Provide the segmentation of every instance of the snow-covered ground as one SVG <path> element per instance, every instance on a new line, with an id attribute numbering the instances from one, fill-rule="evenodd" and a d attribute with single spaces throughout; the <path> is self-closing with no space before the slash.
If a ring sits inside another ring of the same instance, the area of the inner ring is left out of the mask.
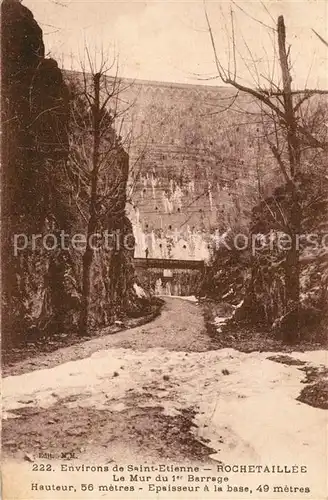
<path id="1" fill-rule="evenodd" d="M 326 498 L 327 486 L 325 479 L 327 464 L 327 414 L 324 410 L 311 407 L 296 400 L 304 386 L 305 373 L 297 366 L 280 363 L 267 359 L 277 353 L 254 352 L 244 353 L 232 349 L 206 350 L 202 352 L 188 352 L 184 349 L 176 350 L 152 347 L 145 349 L 136 349 L 116 347 L 101 350 L 84 359 L 69 362 L 50 368 L 8 377 L 3 380 L 3 404 L 4 418 L 9 419 L 16 417 L 12 410 L 23 407 L 48 408 L 51 416 L 51 406 L 64 400 L 67 407 L 88 407 L 96 409 L 108 409 L 118 414 L 131 405 L 144 407 L 147 395 L 146 408 L 162 406 L 166 415 L 178 415 L 183 410 L 192 408 L 196 411 L 194 433 L 196 437 L 205 439 L 209 447 L 215 450 L 210 458 L 226 464 L 268 464 L 305 465 L 309 472 L 302 477 L 297 476 L 298 486 L 311 485 L 311 499 Z M 303 361 L 309 366 L 327 366 L 327 354 L 324 350 L 288 354 L 292 358 Z M 159 325 L 168 324 L 174 310 L 168 310 L 166 315 L 149 326 L 149 334 L 163 337 L 165 330 L 159 330 Z M 186 311 L 197 311 L 197 305 L 185 303 Z M 79 396 L 69 402 L 66 398 L 73 395 Z M 287 492 L 283 498 L 291 498 Z"/>
<path id="2" fill-rule="evenodd" d="M 293 464 L 299 461 L 309 467 L 310 471 L 307 480 L 315 483 L 324 472 L 327 443 L 324 438 L 327 421 L 326 412 L 300 403 L 296 399 L 302 388 L 304 373 L 295 366 L 288 366 L 267 359 L 268 354 L 258 352 L 247 354 L 228 349 L 198 353 L 173 352 L 154 348 L 144 352 L 125 349 L 112 349 L 98 352 L 87 359 L 66 363 L 57 367 L 3 379 L 3 398 L 4 419 L 13 417 L 11 410 L 29 405 L 45 408 L 68 396 L 79 394 L 78 401 L 67 403 L 71 406 L 87 406 L 95 408 L 108 408 L 108 397 L 114 401 L 112 411 L 122 411 L 126 406 L 127 392 L 132 390 L 142 396 L 151 384 L 153 395 L 153 405 L 158 405 L 159 398 L 167 414 L 174 415 L 184 408 L 194 407 L 197 412 L 196 420 L 198 436 L 209 439 L 209 446 L 217 450 L 211 457 L 229 463 L 247 463 L 258 464 L 273 463 Z M 327 357 L 324 351 L 291 354 L 296 358 L 316 366 L 326 364 Z M 120 377 L 112 377 L 115 371 L 120 373 Z M 168 381 L 163 380 L 163 375 L 168 375 Z"/>

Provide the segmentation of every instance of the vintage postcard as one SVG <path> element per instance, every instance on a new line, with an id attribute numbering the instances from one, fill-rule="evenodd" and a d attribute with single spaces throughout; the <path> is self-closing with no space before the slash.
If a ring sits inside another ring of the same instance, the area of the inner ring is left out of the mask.
<path id="1" fill-rule="evenodd" d="M 317 0 L 149 0 L 1 0 L 2 205 L 1 222 L 2 451 L 2 498 L 6 500 L 160 500 L 327 499 L 328 321 L 328 2 Z"/>

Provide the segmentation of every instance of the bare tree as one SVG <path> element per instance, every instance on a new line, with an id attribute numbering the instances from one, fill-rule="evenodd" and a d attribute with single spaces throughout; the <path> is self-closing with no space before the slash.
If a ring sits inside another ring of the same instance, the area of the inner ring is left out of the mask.
<path id="1" fill-rule="evenodd" d="M 309 113 L 303 110 L 312 97 L 328 93 L 328 91 L 317 89 L 305 89 L 301 90 L 292 88 L 290 48 L 286 42 L 286 30 L 283 16 L 279 16 L 276 28 L 267 27 L 276 37 L 274 44 L 274 64 L 279 68 L 280 76 L 274 81 L 274 69 L 267 78 L 260 74 L 257 62 L 245 40 L 244 42 L 249 58 L 250 64 L 240 53 L 236 44 L 235 15 L 231 8 L 230 13 L 230 46 L 228 68 L 225 68 L 217 49 L 213 32 L 207 12 L 205 14 L 217 71 L 220 78 L 224 83 L 232 86 L 239 92 L 243 92 L 253 97 L 255 103 L 259 105 L 266 139 L 272 153 L 278 165 L 285 182 L 290 201 L 290 208 L 287 216 L 283 217 L 282 231 L 289 235 L 290 245 L 286 252 L 285 267 L 286 317 L 290 317 L 289 326 L 292 326 L 294 336 L 298 331 L 300 300 L 300 261 L 299 238 L 301 231 L 301 222 L 302 212 L 301 208 L 300 177 L 302 170 L 302 162 L 308 150 L 313 148 L 325 151 L 327 147 L 326 131 L 321 127 L 322 134 L 308 126 L 307 120 Z M 241 77 L 238 73 L 238 55 L 243 62 L 253 78 L 254 86 L 245 85 Z"/>
<path id="2" fill-rule="evenodd" d="M 72 188 L 72 197 L 86 226 L 86 243 L 82 260 L 82 299 L 80 321 L 80 331 L 81 335 L 89 334 L 92 324 L 92 319 L 90 313 L 92 277 L 92 267 L 95 251 L 95 235 L 100 233 L 105 229 L 117 226 L 117 221 L 123 220 L 125 216 L 126 188 L 129 172 L 129 162 L 125 147 L 124 141 L 121 136 L 125 115 L 132 104 L 124 102 L 124 92 L 131 83 L 126 84 L 117 75 L 117 64 L 115 76 L 109 77 L 107 73 L 115 68 L 115 61 L 109 65 L 107 59 L 101 53 L 101 60 L 98 65 L 92 60 L 89 50 L 86 49 L 87 64 L 81 64 L 82 72 L 72 76 L 70 85 L 72 93 L 71 110 L 70 153 L 67 172 Z"/>

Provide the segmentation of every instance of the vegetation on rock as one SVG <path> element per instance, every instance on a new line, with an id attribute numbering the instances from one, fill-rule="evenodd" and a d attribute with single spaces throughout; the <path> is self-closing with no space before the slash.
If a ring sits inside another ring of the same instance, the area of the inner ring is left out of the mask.
<path id="1" fill-rule="evenodd" d="M 91 138 L 76 120 L 76 109 L 80 106 L 80 119 L 89 119 L 88 103 L 75 93 L 70 81 L 66 83 L 56 61 L 46 58 L 41 30 L 29 9 L 19 2 L 7 0 L 2 3 L 2 98 L 3 146 L 2 150 L 4 191 L 2 204 L 3 226 L 3 308 L 2 325 L 5 344 L 32 337 L 80 328 L 85 309 L 83 299 L 83 254 L 70 246 L 63 246 L 59 235 L 63 232 L 70 238 L 77 233 L 88 234 L 88 215 L 84 210 L 91 188 L 90 173 L 84 167 L 84 176 L 77 175 L 72 166 L 73 160 L 80 165 L 79 174 L 83 169 L 83 158 L 73 146 L 82 129 L 83 152 L 89 157 L 93 156 Z M 133 251 L 122 248 L 118 251 L 100 250 L 93 260 L 89 302 L 92 310 L 85 322 L 84 332 L 106 326 L 122 315 L 143 313 L 146 303 L 138 298 L 134 290 Z M 111 122 L 106 137 L 100 139 L 101 144 L 115 143 L 113 150 L 115 161 L 105 161 L 104 170 L 115 176 L 119 186 L 111 198 L 106 213 L 97 219 L 94 231 L 102 229 L 121 230 L 121 236 L 132 231 L 131 225 L 125 214 L 126 186 L 130 159 L 120 144 Z M 92 210 L 98 209 L 98 202 L 107 196 L 103 177 L 98 187 Z M 13 245 L 13 238 L 20 238 L 17 252 Z M 104 109 L 104 115 L 109 122 L 111 114 Z"/>

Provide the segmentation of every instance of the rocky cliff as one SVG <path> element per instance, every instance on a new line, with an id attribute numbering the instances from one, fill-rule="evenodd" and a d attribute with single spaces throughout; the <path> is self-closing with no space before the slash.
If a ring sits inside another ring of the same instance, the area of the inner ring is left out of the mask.
<path id="1" fill-rule="evenodd" d="M 286 321 L 295 321 L 287 313 L 285 271 L 288 242 L 286 233 L 282 232 L 281 226 L 290 209 L 290 196 L 285 185 L 276 188 L 271 196 L 265 199 L 253 208 L 250 226 L 246 235 L 250 244 L 244 251 L 238 251 L 232 247 L 231 252 L 223 246 L 218 249 L 202 285 L 201 293 L 215 300 L 229 303 L 236 308 L 232 318 L 237 321 L 244 321 L 269 327 L 277 338 L 283 338 L 289 341 L 289 334 L 293 325 Z M 302 217 L 302 232 L 299 236 L 300 262 L 300 328 L 297 340 L 303 339 L 315 341 L 325 341 L 327 332 L 328 278 L 328 254 L 326 240 L 328 221 L 327 179 L 325 175 L 325 157 L 320 166 L 318 157 L 316 166 L 309 172 L 300 175 L 298 181 L 300 185 Z M 230 244 L 234 234 L 227 236 L 226 242 Z"/>
<path id="2" fill-rule="evenodd" d="M 41 30 L 29 9 L 16 0 L 6 0 L 1 4 L 2 22 L 1 44 L 2 56 L 2 111 L 3 133 L 2 150 L 4 191 L 2 201 L 3 236 L 2 240 L 3 264 L 2 268 L 3 300 L 2 326 L 5 343 L 37 334 L 48 334 L 53 331 L 69 330 L 77 325 L 80 312 L 81 273 L 82 254 L 62 247 L 59 236 L 62 230 L 71 237 L 77 232 L 86 232 L 86 223 L 72 197 L 72 186 L 67 177 L 67 169 L 69 154 L 69 136 L 72 125 L 70 115 L 71 93 L 55 60 L 46 58 Z M 105 326 L 120 316 L 130 312 L 137 315 L 141 307 L 133 287 L 134 275 L 132 264 L 132 251 L 123 250 L 97 253 L 92 270 L 92 324 L 93 328 Z M 130 223 L 125 215 L 126 190 L 129 156 L 121 149 L 117 153 L 117 165 L 121 173 L 121 189 L 116 200 L 120 207 L 120 216 L 108 221 L 107 227 L 131 231 Z"/>

